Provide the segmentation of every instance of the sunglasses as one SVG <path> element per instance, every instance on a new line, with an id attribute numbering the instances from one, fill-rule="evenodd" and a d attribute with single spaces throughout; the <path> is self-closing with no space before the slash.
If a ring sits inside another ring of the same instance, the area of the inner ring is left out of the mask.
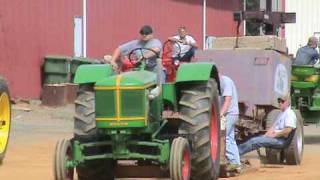
<path id="1" fill-rule="evenodd" d="M 279 104 L 282 103 L 286 102 L 285 101 L 281 99 L 279 99 L 277 100 Z"/>

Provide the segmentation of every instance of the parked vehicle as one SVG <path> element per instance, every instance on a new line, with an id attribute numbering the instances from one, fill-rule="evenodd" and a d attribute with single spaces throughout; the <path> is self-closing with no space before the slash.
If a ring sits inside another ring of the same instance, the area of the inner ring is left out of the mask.
<path id="1" fill-rule="evenodd" d="M 297 109 L 301 111 L 303 117 L 305 117 L 305 123 L 314 123 L 318 124 L 319 120 L 318 116 L 313 118 L 312 116 L 320 112 L 320 78 L 319 80 L 320 74 L 320 67 L 311 65 L 293 65 L 292 68 L 291 84 L 292 102 L 292 106 Z"/>
<path id="2" fill-rule="evenodd" d="M 145 62 L 137 59 L 129 54 L 129 59 L 135 66 L 132 71 L 119 74 L 114 74 L 110 65 L 83 65 L 78 68 L 75 77 L 75 83 L 79 84 L 80 89 L 75 104 L 74 136 L 71 140 L 65 139 L 60 141 L 56 144 L 54 171 L 55 180 L 70 180 L 74 178 L 74 168 L 76 169 L 79 180 L 100 179 L 112 179 L 125 176 L 125 168 L 141 177 L 151 172 L 150 168 L 158 170 L 159 174 L 174 180 L 187 180 L 191 179 L 214 180 L 219 177 L 220 127 L 218 96 L 218 75 L 214 63 L 192 63 L 180 65 L 174 82 L 161 84 L 161 61 L 158 57 L 157 73 L 144 70 Z M 150 49 L 138 48 L 129 53 L 133 55 L 135 51 L 150 53 Z M 122 160 L 130 160 L 131 165 L 125 164 Z M 153 170 L 151 176 L 156 176 Z"/>
<path id="3" fill-rule="evenodd" d="M 269 50 L 253 48 L 245 48 L 233 49 L 228 49 L 199 51 L 196 55 L 197 61 L 210 61 L 215 62 L 220 72 L 230 77 L 234 80 L 238 91 L 240 118 L 237 128 L 237 141 L 242 142 L 254 136 L 262 134 L 266 132 L 280 112 L 278 108 L 277 98 L 281 95 L 290 93 L 291 57 L 273 50 Z M 269 163 L 279 163 L 284 160 L 287 164 L 300 164 L 302 159 L 304 142 L 303 139 L 303 120 L 301 115 L 299 109 L 296 109 L 297 123 L 297 128 L 289 147 L 281 151 L 273 151 L 267 148 L 267 159 Z M 294 101 L 292 105 L 296 105 Z"/>

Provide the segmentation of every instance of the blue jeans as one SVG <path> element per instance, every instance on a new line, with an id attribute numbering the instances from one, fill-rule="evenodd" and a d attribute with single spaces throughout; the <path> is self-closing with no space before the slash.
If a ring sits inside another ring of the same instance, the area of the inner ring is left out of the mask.
<path id="1" fill-rule="evenodd" d="M 252 138 L 244 143 L 238 146 L 240 155 L 242 155 L 249 152 L 260 148 L 261 147 L 279 148 L 283 147 L 284 144 L 286 140 L 283 138 L 276 138 L 266 137 L 262 135 L 260 136 L 259 136 Z"/>
<path id="2" fill-rule="evenodd" d="M 182 62 L 190 62 L 192 57 L 194 56 L 195 52 L 196 49 L 193 47 L 192 47 L 181 57 L 173 57 L 173 60 L 178 60 Z"/>
<path id="3" fill-rule="evenodd" d="M 238 147 L 235 140 L 235 124 L 238 120 L 238 115 L 227 115 L 225 116 L 226 120 L 226 157 L 230 164 L 236 164 L 241 165 L 240 160 L 239 152 Z"/>

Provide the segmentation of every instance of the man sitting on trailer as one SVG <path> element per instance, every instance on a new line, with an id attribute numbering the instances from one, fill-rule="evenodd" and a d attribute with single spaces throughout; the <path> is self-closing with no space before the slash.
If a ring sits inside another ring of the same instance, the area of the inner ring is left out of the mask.
<path id="1" fill-rule="evenodd" d="M 296 128 L 297 120 L 295 113 L 291 108 L 290 105 L 290 95 L 287 94 L 278 98 L 279 107 L 281 112 L 277 117 L 273 124 L 273 126 L 263 135 L 252 138 L 244 143 L 239 145 L 238 147 L 240 156 L 252 151 L 258 149 L 262 147 L 283 149 L 288 142 L 288 138 L 292 138 L 292 134 Z"/>
<path id="2" fill-rule="evenodd" d="M 316 49 L 318 45 L 318 41 L 317 37 L 310 37 L 306 46 L 299 48 L 296 55 L 296 59 L 294 60 L 293 64 L 298 65 L 312 65 L 316 64 L 319 58 L 319 54 Z"/>

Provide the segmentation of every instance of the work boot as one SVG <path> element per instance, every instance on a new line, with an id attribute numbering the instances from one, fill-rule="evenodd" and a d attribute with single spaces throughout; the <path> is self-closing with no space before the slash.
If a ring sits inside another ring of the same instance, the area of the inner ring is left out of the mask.
<path id="1" fill-rule="evenodd" d="M 235 164 L 228 164 L 226 167 L 226 171 L 231 172 L 235 172 L 240 173 L 241 171 L 241 165 Z"/>

